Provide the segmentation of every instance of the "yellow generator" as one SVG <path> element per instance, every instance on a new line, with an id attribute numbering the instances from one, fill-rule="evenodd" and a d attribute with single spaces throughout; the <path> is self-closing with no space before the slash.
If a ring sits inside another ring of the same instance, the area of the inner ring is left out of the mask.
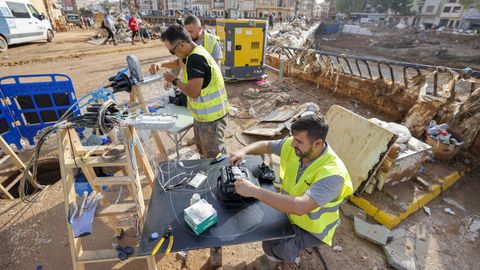
<path id="1" fill-rule="evenodd" d="M 222 45 L 222 51 L 223 57 L 221 63 L 222 72 L 225 80 L 230 81 L 254 79 L 262 78 L 260 77 L 265 74 L 265 59 L 267 24 L 267 20 L 232 19 L 216 19 L 216 33 L 219 37 Z"/>

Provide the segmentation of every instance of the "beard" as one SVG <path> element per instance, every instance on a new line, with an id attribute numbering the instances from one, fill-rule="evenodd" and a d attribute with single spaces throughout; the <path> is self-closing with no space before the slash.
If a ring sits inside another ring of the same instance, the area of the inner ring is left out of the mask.
<path id="1" fill-rule="evenodd" d="M 307 158 L 311 155 L 313 151 L 313 147 L 311 146 L 307 151 L 303 152 L 299 149 L 298 148 L 294 148 L 295 152 L 295 153 L 299 158 L 304 159 L 302 158 Z"/>

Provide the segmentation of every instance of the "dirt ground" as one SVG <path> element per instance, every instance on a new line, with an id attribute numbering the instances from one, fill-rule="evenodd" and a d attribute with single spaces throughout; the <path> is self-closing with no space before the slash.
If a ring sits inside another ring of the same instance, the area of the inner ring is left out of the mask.
<path id="1" fill-rule="evenodd" d="M 405 32 L 392 30 L 381 32 L 381 36 L 375 37 L 346 34 L 342 33 L 334 36 L 323 36 L 324 39 L 319 38 L 316 40 L 318 49 L 325 51 L 332 51 L 346 54 L 347 55 L 368 56 L 406 62 L 448 67 L 459 68 L 471 67 L 471 69 L 480 70 L 480 36 L 455 35 L 447 33 L 427 32 L 415 32 L 411 31 Z"/>
<path id="2" fill-rule="evenodd" d="M 171 57 L 158 39 L 145 45 L 95 46 L 84 42 L 93 31 L 58 33 L 53 43 L 40 43 L 12 46 L 7 53 L 0 55 L 0 76 L 20 74 L 53 73 L 66 74 L 72 78 L 78 97 L 105 84 L 106 79 L 126 66 L 125 56 L 134 53 L 140 60 L 145 71 L 151 63 Z M 44 269 L 72 269 L 66 226 L 61 182 L 56 182 L 38 196 L 39 202 L 25 204 L 17 199 L 12 201 L 0 200 L 0 269 L 34 269 L 36 265 L 42 265 Z M 422 211 L 418 211 L 397 227 L 406 228 L 418 223 L 424 223 L 432 240 L 425 264 L 419 269 L 480 269 L 480 249 L 478 233 L 469 231 L 472 219 L 480 219 L 480 176 L 473 171 L 428 205 L 433 213 L 429 217 Z M 375 117 L 389 121 L 373 108 L 368 108 L 351 99 L 333 95 L 306 82 L 287 79 L 281 83 L 276 81 L 276 75 L 269 72 L 269 80 L 273 82 L 271 88 L 261 89 L 259 99 L 264 95 L 283 95 L 278 104 L 266 103 L 256 110 L 256 118 L 264 115 L 277 105 L 313 102 L 319 106 L 322 113 L 326 113 L 331 105 L 338 104 L 366 117 Z M 342 223 L 334 238 L 334 245 L 342 247 L 343 251 L 335 251 L 325 246 L 319 247 L 330 269 L 389 269 L 382 248 L 355 235 L 352 220 L 342 216 Z M 223 269 L 267 269 L 262 262 L 261 242 L 223 247 Z M 160 269 L 208 269 L 209 250 L 190 251 L 185 258 L 176 253 L 157 260 Z M 86 248 L 108 248 L 117 241 L 108 225 L 97 219 L 94 224 L 94 234 L 88 236 Z M 244 111 L 255 100 L 246 96 L 247 89 L 256 87 L 252 81 L 226 85 L 232 105 Z M 256 119 L 242 119 L 230 117 L 227 135 L 227 149 L 232 150 L 242 146 L 235 136 L 244 128 L 254 123 Z M 302 251 L 299 269 L 323 269 L 317 254 Z M 154 85 L 144 92 L 148 100 L 162 93 L 161 85 Z M 145 269 L 147 264 L 140 261 L 133 261 L 120 269 Z M 109 263 L 93 265 L 87 265 L 87 269 L 109 269 Z M 442 210 L 448 206 L 457 213 L 453 217 Z M 131 243 L 135 238 L 126 236 L 120 243 Z M 48 176 L 50 182 L 60 178 L 58 174 Z M 164 140 L 168 149 L 172 150 L 173 144 L 168 140 Z M 295 269 L 292 265 L 276 266 L 282 269 Z M 126 94 L 118 94 L 118 100 L 126 100 Z M 457 201 L 460 205 L 452 206 L 449 199 Z M 192 132 L 188 132 L 186 140 L 192 138 Z M 240 137 L 247 142 L 255 138 Z"/>

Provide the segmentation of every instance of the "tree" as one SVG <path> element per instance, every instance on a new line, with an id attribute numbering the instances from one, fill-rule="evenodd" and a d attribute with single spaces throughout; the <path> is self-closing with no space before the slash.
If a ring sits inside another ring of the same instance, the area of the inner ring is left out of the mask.
<path id="1" fill-rule="evenodd" d="M 337 12 L 344 13 L 359 12 L 363 12 L 366 4 L 368 0 L 337 0 L 336 2 L 336 6 Z"/>
<path id="2" fill-rule="evenodd" d="M 474 7 L 480 10 L 480 0 L 460 0 L 460 2 L 466 10 L 467 9 L 468 9 L 473 6 Z"/>
<path id="3" fill-rule="evenodd" d="M 411 7 L 413 0 L 375 0 L 373 1 L 378 12 L 388 12 L 388 10 L 394 11 L 395 15 L 397 15 L 406 16 L 411 15 Z"/>

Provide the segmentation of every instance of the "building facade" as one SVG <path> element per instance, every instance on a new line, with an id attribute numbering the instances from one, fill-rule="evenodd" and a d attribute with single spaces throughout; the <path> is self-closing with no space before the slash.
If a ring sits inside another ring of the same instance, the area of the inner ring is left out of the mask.
<path id="1" fill-rule="evenodd" d="M 416 27 L 423 26 L 427 28 L 438 27 L 459 28 L 463 20 L 465 10 L 459 0 L 416 0 L 412 8 L 416 15 L 412 16 L 409 22 L 411 26 Z"/>
<path id="2" fill-rule="evenodd" d="M 295 17 L 295 7 L 298 3 L 298 0 L 257 0 L 256 13 L 256 17 L 263 19 L 267 18 L 271 14 L 275 16 L 275 21 L 280 21 L 290 19 Z"/>
<path id="3" fill-rule="evenodd" d="M 256 5 L 255 0 L 240 0 L 239 5 L 239 18 L 255 18 L 256 16 Z"/>
<path id="4" fill-rule="evenodd" d="M 475 30 L 480 31 L 480 11 L 477 9 L 472 7 L 465 11 L 464 14 L 460 27 L 463 30 Z"/>

